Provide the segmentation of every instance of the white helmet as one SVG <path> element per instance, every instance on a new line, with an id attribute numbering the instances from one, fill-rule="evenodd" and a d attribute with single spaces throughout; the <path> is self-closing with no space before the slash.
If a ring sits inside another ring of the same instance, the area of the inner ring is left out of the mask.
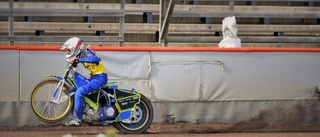
<path id="1" fill-rule="evenodd" d="M 83 51 L 84 45 L 84 44 L 81 39 L 80 39 L 76 37 L 71 37 L 73 38 L 68 39 L 60 49 L 61 50 L 67 49 L 68 51 L 67 55 L 66 56 L 66 60 L 69 62 L 71 62 L 79 53 Z"/>

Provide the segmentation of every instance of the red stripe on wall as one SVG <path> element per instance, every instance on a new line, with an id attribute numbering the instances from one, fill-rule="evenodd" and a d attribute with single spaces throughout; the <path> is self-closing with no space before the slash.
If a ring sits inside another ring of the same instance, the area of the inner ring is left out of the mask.
<path id="1" fill-rule="evenodd" d="M 275 48 L 255 47 L 235 48 L 229 48 L 209 47 L 107 47 L 91 46 L 90 48 L 96 51 L 138 51 L 169 52 L 320 52 L 320 48 Z M 36 50 L 55 51 L 59 51 L 61 47 L 62 46 L 0 46 L 0 50 Z"/>

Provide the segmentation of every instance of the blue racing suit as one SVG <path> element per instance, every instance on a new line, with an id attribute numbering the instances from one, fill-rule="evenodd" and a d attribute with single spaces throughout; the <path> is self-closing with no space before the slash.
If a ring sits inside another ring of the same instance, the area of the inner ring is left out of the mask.
<path id="1" fill-rule="evenodd" d="M 80 59 L 79 57 L 79 62 L 83 64 L 85 68 L 89 71 L 91 76 L 88 83 L 77 88 L 76 92 L 75 93 L 74 104 L 75 104 L 74 108 L 73 117 L 81 120 L 82 119 L 84 104 L 84 96 L 85 96 L 91 91 L 97 90 L 102 87 L 108 82 L 108 78 L 107 71 L 105 67 L 100 58 L 96 55 L 95 56 L 95 52 L 90 49 L 86 49 L 86 50 L 82 52 Z"/>

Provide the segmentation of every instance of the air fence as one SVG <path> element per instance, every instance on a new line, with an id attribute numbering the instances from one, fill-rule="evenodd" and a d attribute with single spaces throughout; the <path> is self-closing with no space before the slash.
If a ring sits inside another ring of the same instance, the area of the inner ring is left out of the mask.
<path id="1" fill-rule="evenodd" d="M 117 82 L 120 87 L 129 89 L 135 88 L 151 99 L 155 111 L 154 123 L 162 122 L 223 123 L 233 123 L 263 117 L 265 113 L 269 113 L 269 120 L 290 124 L 290 120 L 296 124 L 313 125 L 320 125 L 319 113 L 320 109 L 319 97 L 320 75 L 320 49 L 264 48 L 176 48 L 166 48 L 156 47 L 152 48 L 136 47 L 92 47 L 102 59 L 107 68 L 110 82 Z M 30 106 L 30 95 L 35 86 L 46 78 L 45 75 L 50 74 L 63 75 L 66 68 L 65 51 L 59 51 L 59 46 L 45 47 L 1 46 L 0 51 L 0 126 L 17 126 L 42 124 L 34 115 Z M 79 72 L 88 77 L 88 72 L 80 65 Z"/>

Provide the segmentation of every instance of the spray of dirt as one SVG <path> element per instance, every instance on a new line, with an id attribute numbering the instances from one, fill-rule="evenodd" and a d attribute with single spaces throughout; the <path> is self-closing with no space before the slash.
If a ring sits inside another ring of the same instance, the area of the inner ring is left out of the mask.
<path id="1" fill-rule="evenodd" d="M 229 129 L 230 132 L 234 132 L 267 131 L 292 131 L 301 130 L 303 131 L 307 129 L 309 131 L 319 131 L 320 123 L 320 101 L 316 100 L 308 100 L 304 101 L 300 101 L 287 109 L 281 108 L 273 108 L 269 110 L 264 110 L 260 112 L 260 114 L 253 118 L 248 120 L 239 122 L 235 124 Z"/>

